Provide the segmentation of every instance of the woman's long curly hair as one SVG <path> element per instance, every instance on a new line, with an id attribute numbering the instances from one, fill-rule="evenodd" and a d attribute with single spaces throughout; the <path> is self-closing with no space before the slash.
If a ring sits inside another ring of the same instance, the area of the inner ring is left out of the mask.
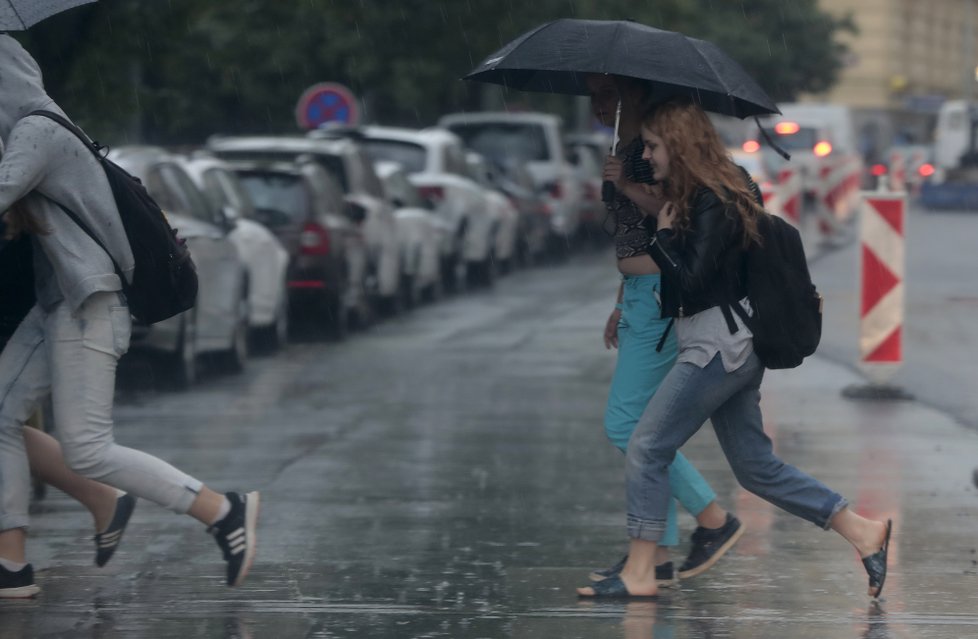
<path id="1" fill-rule="evenodd" d="M 27 233 L 37 235 L 46 235 L 49 231 L 34 218 L 31 215 L 22 201 L 19 201 L 11 206 L 4 218 L 6 225 L 4 236 L 8 239 L 12 239 L 18 236 L 22 233 Z"/>
<path id="2" fill-rule="evenodd" d="M 743 235 L 743 245 L 746 249 L 753 242 L 760 242 L 757 221 L 764 209 L 757 204 L 742 170 L 731 160 L 719 135 L 702 108 L 687 99 L 674 99 L 654 106 L 643 119 L 642 130 L 654 133 L 663 140 L 669 156 L 669 170 L 667 179 L 663 181 L 663 195 L 677 207 L 676 228 L 680 234 L 689 230 L 692 200 L 698 189 L 704 187 L 710 190 L 725 204 L 739 214 Z"/>

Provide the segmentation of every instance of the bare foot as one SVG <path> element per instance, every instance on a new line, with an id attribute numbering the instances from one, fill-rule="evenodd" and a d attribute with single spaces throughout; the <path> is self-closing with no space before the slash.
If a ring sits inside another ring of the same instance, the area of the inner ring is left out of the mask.
<path id="1" fill-rule="evenodd" d="M 866 558 L 878 552 L 882 549 L 886 534 L 886 523 L 879 521 L 872 521 L 865 536 L 856 541 L 855 545 L 859 554 L 860 558 Z"/>

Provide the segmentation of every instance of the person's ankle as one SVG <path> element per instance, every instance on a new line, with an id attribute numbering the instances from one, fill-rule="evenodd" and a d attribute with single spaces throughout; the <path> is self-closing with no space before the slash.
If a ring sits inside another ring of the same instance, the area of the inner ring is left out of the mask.
<path id="1" fill-rule="evenodd" d="M 728 512 L 713 502 L 696 516 L 696 520 L 698 525 L 703 528 L 715 530 L 724 526 L 727 520 Z"/>

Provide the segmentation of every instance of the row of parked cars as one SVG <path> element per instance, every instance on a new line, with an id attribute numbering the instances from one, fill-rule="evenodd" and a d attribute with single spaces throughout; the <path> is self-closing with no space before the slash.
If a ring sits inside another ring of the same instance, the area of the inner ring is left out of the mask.
<path id="1" fill-rule="evenodd" d="M 383 317 L 398 315 L 414 305 L 469 287 L 490 287 L 497 276 L 519 265 L 561 256 L 585 235 L 594 235 L 603 218 L 600 191 L 601 139 L 586 135 L 569 142 L 562 137 L 559 118 L 546 114 L 476 113 L 445 116 L 437 127 L 418 130 L 377 126 L 326 128 L 295 136 L 212 136 L 204 147 L 183 154 L 145 145 L 112 149 L 109 157 L 141 180 L 166 212 L 171 223 L 186 240 L 198 269 L 200 286 L 196 308 L 161 323 L 134 327 L 131 351 L 155 353 L 169 378 L 182 388 L 196 381 L 201 355 L 210 355 L 227 370 L 241 371 L 253 347 L 271 350 L 283 346 L 298 329 L 343 340 L 350 329 L 365 327 Z"/>

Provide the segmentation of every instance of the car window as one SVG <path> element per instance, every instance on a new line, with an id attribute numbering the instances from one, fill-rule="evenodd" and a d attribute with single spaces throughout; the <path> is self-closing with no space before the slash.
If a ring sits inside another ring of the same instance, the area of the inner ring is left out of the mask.
<path id="1" fill-rule="evenodd" d="M 444 147 L 443 166 L 443 170 L 448 173 L 468 176 L 468 168 L 465 156 L 465 151 L 460 144 L 449 144 Z"/>
<path id="2" fill-rule="evenodd" d="M 146 187 L 149 193 L 164 211 L 191 217 L 203 221 L 211 223 L 215 223 L 215 214 L 209 202 L 203 198 L 198 189 L 184 172 L 171 163 L 161 163 L 150 167 L 147 173 Z"/>
<path id="3" fill-rule="evenodd" d="M 383 189 L 379 179 L 374 171 L 372 163 L 369 157 L 363 150 L 358 148 L 352 155 L 350 165 L 356 167 L 355 170 L 359 177 L 359 185 L 363 191 L 379 198 L 383 198 Z"/>
<path id="4" fill-rule="evenodd" d="M 485 123 L 468 123 L 452 124 L 449 128 L 463 139 L 466 146 L 488 157 L 498 160 L 508 157 L 515 157 L 523 161 L 551 161 L 550 153 L 543 127 L 539 124 L 525 123 L 487 122 Z"/>
<path id="5" fill-rule="evenodd" d="M 226 196 L 223 186 L 220 181 L 217 169 L 209 169 L 204 172 L 202 177 L 203 187 L 203 194 L 209 201 L 213 207 L 220 209 L 231 204 Z"/>
<path id="6" fill-rule="evenodd" d="M 819 142 L 817 129 L 813 127 L 803 127 L 798 128 L 796 132 L 786 134 L 782 134 L 771 128 L 765 129 L 777 145 L 788 151 L 795 150 L 812 150 L 817 142 Z"/>
<path id="7" fill-rule="evenodd" d="M 269 171 L 260 171 L 242 170 L 237 173 L 240 183 L 249 196 L 256 210 L 269 210 L 284 213 L 294 221 L 302 221 L 309 217 L 311 202 L 305 181 L 301 175 Z"/>
<path id="8" fill-rule="evenodd" d="M 373 161 L 384 160 L 391 160 L 400 163 L 408 173 L 419 173 L 425 170 L 427 153 L 425 147 L 419 144 L 407 142 L 372 138 L 362 142 L 365 151 Z"/>
<path id="9" fill-rule="evenodd" d="M 243 188 L 234 172 L 221 168 L 216 170 L 216 176 L 222 187 L 222 191 L 230 205 L 243 217 L 249 219 L 254 219 L 254 214 L 252 203 L 249 195 Z"/>
<path id="10" fill-rule="evenodd" d="M 317 197 L 325 208 L 327 212 L 336 213 L 343 211 L 345 207 L 345 200 L 343 190 L 333 175 L 318 165 L 313 165 L 308 168 L 307 174 L 311 183 L 315 185 L 316 193 Z"/>

